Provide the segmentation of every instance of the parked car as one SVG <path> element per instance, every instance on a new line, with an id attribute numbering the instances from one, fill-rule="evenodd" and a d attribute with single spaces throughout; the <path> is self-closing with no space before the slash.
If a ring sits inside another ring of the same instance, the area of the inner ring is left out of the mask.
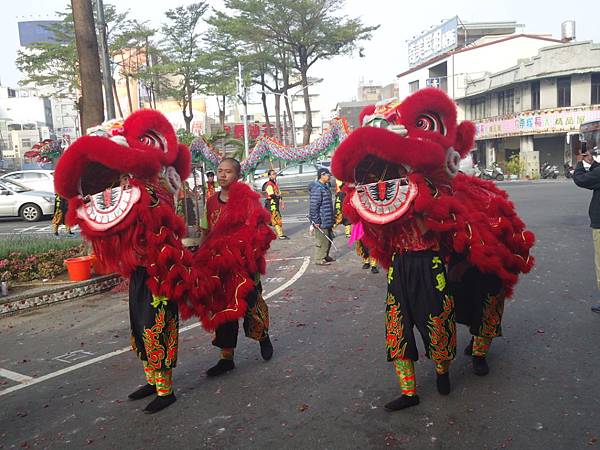
<path id="1" fill-rule="evenodd" d="M 303 163 L 291 165 L 279 171 L 277 175 L 277 181 L 281 190 L 289 190 L 306 189 L 311 182 L 316 180 L 318 168 L 325 167 L 318 163 Z M 261 191 L 264 184 L 268 178 L 262 177 L 255 179 L 254 184 L 254 190 Z M 331 185 L 333 186 L 335 182 L 332 177 Z"/>
<path id="2" fill-rule="evenodd" d="M 53 170 L 41 169 L 35 169 L 31 170 L 26 170 L 16 171 L 0 176 L 0 179 L 6 179 L 14 181 L 31 189 L 37 191 L 50 192 L 54 193 L 54 181 Z"/>
<path id="3" fill-rule="evenodd" d="M 0 179 L 0 216 L 5 217 L 20 217 L 24 220 L 30 222 L 38 221 L 45 215 L 53 215 L 55 206 L 55 195 L 51 192 L 35 191 L 23 185 L 8 179 Z"/>

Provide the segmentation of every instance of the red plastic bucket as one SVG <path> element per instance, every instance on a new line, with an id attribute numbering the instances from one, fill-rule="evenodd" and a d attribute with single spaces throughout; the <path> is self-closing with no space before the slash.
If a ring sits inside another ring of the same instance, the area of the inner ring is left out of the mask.
<path id="1" fill-rule="evenodd" d="M 81 281 L 89 279 L 91 275 L 91 262 L 92 258 L 89 256 L 81 256 L 83 257 L 69 258 L 64 261 L 66 265 L 70 281 Z"/>

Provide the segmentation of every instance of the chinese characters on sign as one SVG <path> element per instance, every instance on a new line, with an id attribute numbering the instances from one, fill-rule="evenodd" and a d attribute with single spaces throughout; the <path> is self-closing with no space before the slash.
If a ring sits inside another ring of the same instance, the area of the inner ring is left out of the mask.
<path id="1" fill-rule="evenodd" d="M 476 139 L 502 138 L 502 137 L 561 132 L 578 131 L 581 124 L 588 121 L 600 119 L 600 108 L 596 107 L 585 107 L 583 108 L 567 108 L 559 110 L 552 110 L 530 114 L 526 113 L 517 114 L 510 118 L 495 119 L 475 122 L 477 134 Z"/>
<path id="2" fill-rule="evenodd" d="M 456 17 L 447 21 L 431 31 L 408 43 L 408 58 L 409 66 L 414 66 L 437 55 L 457 47 L 457 39 L 458 17 Z"/>

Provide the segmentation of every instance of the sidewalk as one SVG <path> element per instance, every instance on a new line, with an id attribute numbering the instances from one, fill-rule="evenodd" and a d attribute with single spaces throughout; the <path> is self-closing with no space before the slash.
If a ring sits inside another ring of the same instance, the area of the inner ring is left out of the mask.
<path id="1" fill-rule="evenodd" d="M 5 297 L 0 297 L 0 318 L 41 307 L 68 300 L 109 290 L 121 282 L 121 277 L 115 274 L 96 276 L 87 280 L 75 282 L 70 281 L 64 278 L 48 282 L 39 282 L 33 283 L 27 286 L 19 286 L 9 291 L 9 295 Z"/>

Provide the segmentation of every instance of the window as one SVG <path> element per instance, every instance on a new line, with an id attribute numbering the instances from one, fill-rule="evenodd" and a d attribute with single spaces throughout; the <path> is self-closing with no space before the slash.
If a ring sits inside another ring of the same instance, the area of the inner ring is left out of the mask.
<path id="1" fill-rule="evenodd" d="M 514 113 L 514 90 L 510 89 L 498 93 L 498 115 L 506 115 Z"/>
<path id="2" fill-rule="evenodd" d="M 409 82 L 409 93 L 413 93 L 419 90 L 419 80 L 414 80 L 416 81 Z"/>
<path id="3" fill-rule="evenodd" d="M 530 88 L 531 92 L 531 109 L 534 110 L 539 110 L 540 108 L 540 82 L 538 81 L 533 81 L 531 84 Z"/>
<path id="4" fill-rule="evenodd" d="M 557 107 L 567 107 L 571 106 L 571 77 L 563 77 L 557 79 Z"/>
<path id="5" fill-rule="evenodd" d="M 300 166 L 298 165 L 294 165 L 286 168 L 282 171 L 279 174 L 279 176 L 291 175 L 300 173 Z"/>
<path id="6" fill-rule="evenodd" d="M 480 119 L 485 117 L 485 98 L 478 98 L 471 100 L 470 108 L 470 119 Z"/>
<path id="7" fill-rule="evenodd" d="M 32 181 L 35 180 L 40 180 L 42 177 L 43 179 L 43 174 L 36 172 L 24 172 L 23 175 L 23 179 Z"/>
<path id="8" fill-rule="evenodd" d="M 302 173 L 314 173 L 316 176 L 317 170 L 317 168 L 312 164 L 303 164 L 302 167 Z"/>
<path id="9" fill-rule="evenodd" d="M 594 73 L 592 74 L 591 85 L 591 104 L 600 104 L 600 73 Z"/>
<path id="10" fill-rule="evenodd" d="M 7 96 L 10 98 L 15 98 L 16 96 L 16 91 L 14 89 L 8 88 L 7 89 Z"/>
<path id="11" fill-rule="evenodd" d="M 23 138 L 21 141 L 21 146 L 24 148 L 31 148 L 33 144 L 31 139 L 29 138 Z"/>

